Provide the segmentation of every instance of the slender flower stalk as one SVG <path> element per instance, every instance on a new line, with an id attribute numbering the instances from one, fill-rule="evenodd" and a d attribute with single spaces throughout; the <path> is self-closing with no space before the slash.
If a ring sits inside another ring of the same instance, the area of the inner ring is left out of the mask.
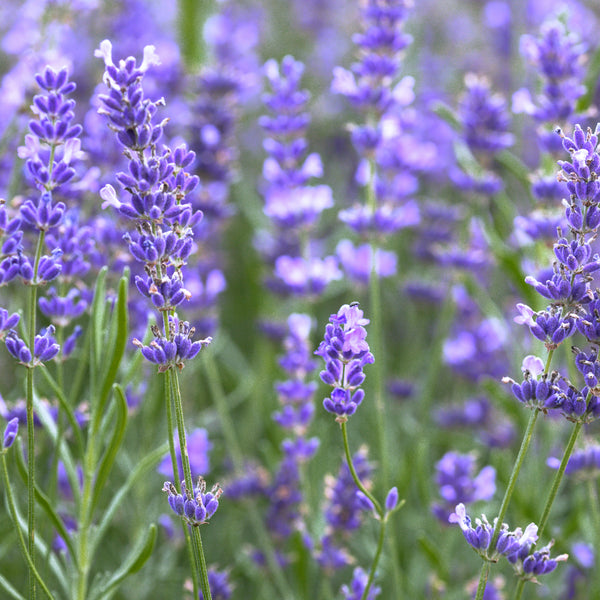
<path id="1" fill-rule="evenodd" d="M 590 241 L 595 238 L 600 221 L 598 202 L 600 187 L 596 173 L 600 168 L 600 157 L 596 151 L 598 140 L 598 130 L 585 132 L 577 125 L 572 138 L 568 138 L 558 129 L 565 149 L 571 154 L 571 161 L 559 161 L 560 170 L 558 179 L 567 183 L 571 200 L 563 202 L 573 239 L 569 241 L 559 230 L 559 238 L 553 247 L 556 260 L 551 278 L 539 281 L 531 275 L 524 280 L 551 303 L 547 309 L 538 313 L 524 305 L 518 305 L 520 316 L 514 320 L 529 327 L 534 337 L 545 342 L 548 354 L 545 366 L 538 357 L 529 356 L 523 361 L 524 381 L 520 384 L 508 378 L 503 381 L 512 384 L 512 392 L 518 400 L 533 410 L 524 439 L 507 488 L 498 519 L 499 524 L 504 517 L 513 488 L 539 412 L 557 409 L 569 420 L 576 423 L 550 491 L 540 522 L 540 532 L 544 530 L 569 459 L 582 426 L 600 416 L 600 405 L 596 394 L 600 366 L 597 360 L 598 353 L 595 349 L 588 353 L 573 347 L 576 368 L 584 376 L 585 386 L 581 390 L 555 372 L 549 378 L 549 366 L 555 349 L 578 329 L 590 342 L 596 342 L 598 337 L 596 301 L 598 293 L 591 290 L 592 273 L 600 269 L 600 257 L 591 250 Z M 482 600 L 489 571 L 489 565 L 482 565 L 476 600 Z M 498 539 L 499 532 L 496 527 L 490 543 L 493 549 Z M 521 594 L 526 575 L 517 588 L 517 597 Z"/>
<path id="2" fill-rule="evenodd" d="M 383 547 L 388 516 L 404 503 L 398 503 L 398 491 L 393 487 L 388 493 L 384 507 L 363 483 L 357 473 L 349 447 L 347 428 L 348 418 L 355 413 L 364 398 L 364 392 L 360 387 L 364 381 L 363 366 L 375 362 L 366 339 L 367 333 L 364 327 L 370 320 L 363 318 L 363 311 L 359 309 L 357 302 L 350 305 L 343 305 L 336 314 L 332 314 L 323 339 L 315 353 L 325 360 L 326 368 L 320 373 L 321 381 L 334 388 L 330 396 L 323 401 L 324 410 L 335 415 L 341 429 L 345 456 L 350 473 L 358 490 L 357 497 L 365 509 L 372 511 L 374 516 L 380 523 L 378 543 L 369 574 L 360 598 L 364 600 L 373 597 L 369 595 Z"/>
<path id="3" fill-rule="evenodd" d="M 182 523 L 193 559 L 194 593 L 198 595 L 198 583 L 205 600 L 211 600 L 208 574 L 199 527 L 191 526 L 191 515 L 195 510 L 197 526 L 204 522 L 203 488 L 194 486 L 189 461 L 181 393 L 177 372 L 184 367 L 186 361 L 193 359 L 211 339 L 192 341 L 196 329 L 187 322 L 179 320 L 175 309 L 192 294 L 184 288 L 182 270 L 193 249 L 193 226 L 201 220 L 202 212 L 193 210 L 186 198 L 198 185 L 198 178 L 186 172 L 195 159 L 195 154 L 182 145 L 173 151 L 164 145 L 160 150 L 157 144 L 166 121 L 157 123 L 154 118 L 163 100 L 154 102 L 144 97 L 142 82 L 145 73 L 158 59 L 152 46 L 144 48 L 144 61 L 138 66 L 132 57 L 115 64 L 112 58 L 112 44 L 105 39 L 95 54 L 104 59 L 106 70 L 104 78 L 109 94 L 100 96 L 102 109 L 129 159 L 129 173 L 118 173 L 117 178 L 130 197 L 130 202 L 121 202 L 112 186 L 105 186 L 101 193 L 106 206 L 111 206 L 121 215 L 135 223 L 135 231 L 124 235 L 134 259 L 144 265 L 144 276 L 137 276 L 134 281 L 140 293 L 148 298 L 161 315 L 160 325 L 152 325 L 153 340 L 148 346 L 134 339 L 145 359 L 157 365 L 159 373 L 164 373 L 170 441 L 173 434 L 173 409 L 178 433 L 184 481 L 164 484 L 173 510 L 183 518 Z M 171 440 L 170 447 L 175 476 L 178 471 L 174 445 Z M 180 500 L 175 505 L 172 499 L 176 497 Z"/>

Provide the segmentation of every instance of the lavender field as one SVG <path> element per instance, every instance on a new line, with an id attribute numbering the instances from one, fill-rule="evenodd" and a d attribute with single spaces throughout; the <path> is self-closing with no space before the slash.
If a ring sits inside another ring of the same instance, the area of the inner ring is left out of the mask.
<path id="1" fill-rule="evenodd" d="M 600 496 L 600 356 L 600 4 L 592 0 L 6 0 L 0 3 L 0 417 L 0 599 L 29 600 L 457 600 L 600 599 Z"/>

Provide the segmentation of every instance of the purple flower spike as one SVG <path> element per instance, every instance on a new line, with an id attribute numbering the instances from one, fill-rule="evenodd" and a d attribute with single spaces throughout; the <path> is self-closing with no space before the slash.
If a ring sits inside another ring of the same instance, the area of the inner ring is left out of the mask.
<path id="1" fill-rule="evenodd" d="M 12 445 L 18 434 L 19 425 L 19 421 L 18 417 L 15 417 L 9 421 L 5 429 L 3 443 L 3 448 L 8 449 Z"/>
<path id="2" fill-rule="evenodd" d="M 343 305 L 338 312 L 330 317 L 330 324 L 327 325 L 324 340 L 314 352 L 325 360 L 326 368 L 320 374 L 322 381 L 334 388 L 330 396 L 324 400 L 323 404 L 326 410 L 336 415 L 339 422 L 343 422 L 356 411 L 364 396 L 363 389 L 356 389 L 362 384 L 364 377 L 362 370 L 365 365 L 375 362 L 366 340 L 367 332 L 363 326 L 369 323 L 368 319 L 363 318 L 363 311 L 358 308 L 358 302 L 350 305 Z"/>

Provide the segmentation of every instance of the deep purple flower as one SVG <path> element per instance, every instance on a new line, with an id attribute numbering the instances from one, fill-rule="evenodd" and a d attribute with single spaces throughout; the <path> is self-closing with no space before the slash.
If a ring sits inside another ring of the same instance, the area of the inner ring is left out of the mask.
<path id="1" fill-rule="evenodd" d="M 559 181 L 565 181 L 571 197 L 568 203 L 567 219 L 572 229 L 588 232 L 597 228 L 599 219 L 597 203 L 600 198 L 600 185 L 597 174 L 600 169 L 600 156 L 597 152 L 599 125 L 593 133 L 591 129 L 585 131 L 577 124 L 573 131 L 573 137 L 569 138 L 558 128 L 557 133 L 561 136 L 564 149 L 571 154 L 571 161 L 558 161 L 561 170 L 558 176 Z"/>
<path id="2" fill-rule="evenodd" d="M 471 503 L 483 500 L 489 500 L 493 497 L 496 487 L 495 483 L 496 471 L 492 466 L 485 466 L 476 476 L 475 471 L 476 467 L 474 456 L 467 454 L 459 454 L 455 452 L 447 452 L 436 465 L 436 482 L 444 504 L 434 504 L 433 509 L 434 515 L 445 523 L 457 503 Z"/>
<path id="3" fill-rule="evenodd" d="M 212 341 L 210 337 L 193 342 L 191 342 L 196 330 L 186 321 L 181 321 L 176 317 L 169 317 L 169 333 L 167 338 L 162 334 L 156 325 L 152 325 L 152 332 L 155 338 L 148 346 L 134 338 L 133 343 L 140 348 L 143 356 L 149 361 L 158 365 L 159 372 L 164 372 L 175 365 L 181 370 L 184 366 L 185 361 L 192 359 L 199 353 L 202 347 L 207 345 Z"/>
<path id="4" fill-rule="evenodd" d="M 520 548 L 515 552 L 506 557 L 511 562 L 516 573 L 523 580 L 537 581 L 536 576 L 544 575 L 555 570 L 559 563 L 568 560 L 568 554 L 564 554 L 554 557 L 549 556 L 553 541 L 545 546 L 530 553 L 535 539 L 532 543 L 526 544 L 521 543 Z"/>
<path id="5" fill-rule="evenodd" d="M 109 119 L 112 127 L 117 134 L 119 140 L 123 145 L 136 151 L 143 150 L 156 142 L 161 137 L 164 121 L 159 124 L 151 123 L 159 105 L 165 103 L 162 99 L 157 102 L 153 102 L 144 97 L 141 81 L 144 74 L 151 65 L 155 65 L 159 63 L 154 46 L 145 46 L 143 62 L 138 66 L 133 56 L 121 61 L 116 65 L 112 60 L 112 45 L 110 41 L 104 40 L 94 55 L 104 60 L 106 69 L 104 81 L 109 89 L 109 93 L 98 97 L 103 105 L 102 111 Z"/>
<path id="6" fill-rule="evenodd" d="M 385 508 L 387 512 L 393 511 L 396 507 L 398 503 L 399 497 L 398 490 L 396 486 L 391 488 L 386 496 L 385 504 Z"/>
<path id="7" fill-rule="evenodd" d="M 42 313 L 51 320 L 56 326 L 63 327 L 68 326 L 72 320 L 76 319 L 83 314 L 88 305 L 87 301 L 81 298 L 80 290 L 73 288 L 64 296 L 59 296 L 55 288 L 51 287 L 48 291 L 48 296 L 39 298 L 39 307 Z"/>
<path id="8" fill-rule="evenodd" d="M 558 377 L 558 373 L 554 373 L 549 376 L 545 371 L 544 364 L 540 358 L 532 355 L 529 355 L 524 358 L 522 367 L 524 379 L 520 384 L 513 380 L 507 377 L 503 378 L 503 383 L 510 383 L 513 394 L 518 400 L 527 406 L 543 411 L 553 408 L 557 408 L 560 402 L 558 398 L 560 390 L 557 386 Z"/>
<path id="9" fill-rule="evenodd" d="M 542 92 L 533 100 L 527 90 L 519 90 L 513 97 L 513 111 L 518 113 L 523 112 L 531 115 L 539 122 L 551 123 L 564 122 L 571 118 L 574 113 L 577 99 L 586 92 L 582 82 L 585 71 L 581 59 L 586 49 L 577 34 L 568 30 L 566 24 L 555 17 L 544 22 L 541 28 L 539 37 L 523 35 L 520 42 L 520 51 L 527 61 L 534 66 L 543 83 Z"/>
<path id="10" fill-rule="evenodd" d="M 27 365 L 31 362 L 31 353 L 25 342 L 20 338 L 15 330 L 10 330 L 6 336 L 5 339 L 6 348 L 12 356 L 22 364 Z"/>
<path id="11" fill-rule="evenodd" d="M 363 325 L 370 323 L 368 319 L 363 318 L 363 311 L 359 309 L 357 302 L 350 305 L 343 305 L 336 314 L 330 316 L 330 324 L 327 325 L 324 340 L 315 352 L 325 360 L 326 368 L 320 374 L 322 381 L 334 388 L 329 397 L 324 400 L 323 404 L 326 410 L 336 415 L 340 422 L 345 421 L 349 415 L 353 414 L 364 397 L 364 393 L 360 386 L 364 380 L 363 366 L 374 362 L 374 358 L 366 341 L 367 332 Z"/>
<path id="12" fill-rule="evenodd" d="M 565 475 L 576 475 L 582 478 L 596 478 L 600 473 L 600 446 L 595 445 L 591 445 L 576 451 L 570 456 L 565 469 Z M 546 464 L 551 468 L 558 469 L 561 462 L 560 458 L 553 457 L 549 457 Z"/>
<path id="13" fill-rule="evenodd" d="M 490 548 L 490 544 L 494 534 L 494 530 L 497 525 L 496 520 L 492 526 L 483 515 L 481 519 L 476 519 L 476 528 L 473 527 L 471 519 L 467 513 L 464 504 L 460 503 L 455 508 L 455 512 L 449 516 L 448 521 L 459 525 L 465 538 L 471 547 L 486 560 L 496 561 L 500 556 L 513 557 L 520 551 L 528 553 L 533 544 L 537 541 L 537 526 L 531 522 L 524 532 L 519 528 L 510 532 L 507 525 L 503 523 L 495 548 Z"/>
<path id="14" fill-rule="evenodd" d="M 343 585 L 340 591 L 343 594 L 344 600 L 362 600 L 368 581 L 368 573 L 359 567 L 356 567 L 353 572 L 353 576 L 350 585 Z M 374 600 L 381 592 L 381 588 L 377 586 L 372 585 L 367 595 L 367 600 Z"/>
<path id="15" fill-rule="evenodd" d="M 211 594 L 212 600 L 229 600 L 233 592 L 231 584 L 229 582 L 229 571 L 219 571 L 209 567 L 208 572 L 209 587 Z M 205 600 L 201 590 L 199 591 L 199 600 Z"/>
<path id="16" fill-rule="evenodd" d="M 3 446 L 4 449 L 8 449 L 12 445 L 18 434 L 19 424 L 19 420 L 17 417 L 13 417 L 8 423 L 4 431 Z"/>
<path id="17" fill-rule="evenodd" d="M 492 92 L 490 83 L 485 77 L 481 77 L 469 72 L 465 77 L 466 91 L 460 101 L 458 112 L 464 131 L 464 139 L 471 150 L 475 152 L 480 151 L 488 153 L 495 153 L 512 146 L 515 137 L 509 132 L 509 116 L 505 99 L 501 96 Z"/>
<path id="18" fill-rule="evenodd" d="M 35 76 L 36 82 L 45 92 L 34 97 L 32 109 L 38 116 L 40 120 L 30 120 L 29 127 L 31 134 L 25 135 L 25 146 L 20 147 L 18 151 L 19 157 L 26 159 L 26 167 L 37 188 L 48 193 L 43 194 L 37 205 L 29 200 L 22 205 L 21 214 L 25 220 L 42 230 L 55 226 L 61 219 L 65 204 L 59 203 L 53 207 L 50 191 L 62 187 L 74 177 L 75 173 L 72 162 L 80 157 L 80 143 L 78 137 L 82 130 L 81 126 L 73 124 L 75 102 L 64 97 L 73 92 L 76 86 L 73 82 L 68 81 L 68 73 L 66 67 L 57 72 L 48 66 L 42 73 Z"/>
<path id="19" fill-rule="evenodd" d="M 165 482 L 162 490 L 168 493 L 168 498 L 169 504 L 174 512 L 185 520 L 189 525 L 196 526 L 206 523 L 214 514 L 218 508 L 219 504 L 219 499 L 222 494 L 222 490 L 218 484 L 213 487 L 210 492 L 206 492 L 207 486 L 205 480 L 200 477 L 192 493 L 189 492 L 185 489 L 185 485 L 182 481 L 182 493 L 178 493 L 174 485 L 170 482 Z"/>
<path id="20" fill-rule="evenodd" d="M 8 311 L 3 308 L 0 308 L 0 340 L 3 339 L 8 331 L 15 328 L 18 323 L 21 317 L 16 313 L 9 315 Z"/>

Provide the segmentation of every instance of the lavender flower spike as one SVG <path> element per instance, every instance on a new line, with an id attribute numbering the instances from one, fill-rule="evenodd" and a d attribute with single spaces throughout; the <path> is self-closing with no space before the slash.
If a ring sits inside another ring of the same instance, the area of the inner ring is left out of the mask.
<path id="1" fill-rule="evenodd" d="M 364 391 L 359 389 L 365 378 L 363 371 L 364 364 L 374 363 L 374 358 L 366 341 L 367 332 L 364 326 L 370 323 L 368 319 L 363 318 L 363 311 L 358 308 L 358 303 L 343 305 L 336 314 L 330 316 L 330 322 L 326 327 L 325 336 L 315 353 L 325 359 L 326 367 L 320 374 L 322 381 L 334 388 L 329 397 L 324 400 L 323 405 L 326 410 L 337 416 L 336 420 L 341 423 L 346 421 L 348 416 L 352 415 L 364 398 Z"/>

